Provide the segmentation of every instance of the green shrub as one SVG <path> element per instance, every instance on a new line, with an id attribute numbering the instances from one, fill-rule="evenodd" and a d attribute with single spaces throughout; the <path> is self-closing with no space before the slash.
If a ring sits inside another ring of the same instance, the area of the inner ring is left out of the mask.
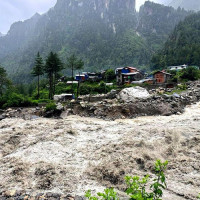
<path id="1" fill-rule="evenodd" d="M 104 193 L 97 193 L 97 196 L 100 197 L 100 200 L 119 200 L 118 196 L 117 198 L 117 193 L 115 192 L 113 188 L 108 188 L 104 190 Z M 85 197 L 89 200 L 98 200 L 98 198 L 91 195 L 91 191 L 89 190 L 88 190 L 85 195 Z"/>
<path id="2" fill-rule="evenodd" d="M 45 89 L 41 90 L 40 91 L 40 99 L 48 99 L 49 97 L 49 92 Z M 37 100 L 38 96 L 37 98 L 37 91 L 35 90 L 33 94 L 32 98 Z"/>
<path id="3" fill-rule="evenodd" d="M 127 186 L 126 194 L 130 197 L 130 200 L 161 200 L 162 194 L 163 196 L 163 192 L 162 190 L 166 188 L 166 184 L 165 175 L 164 173 L 167 167 L 168 163 L 168 161 L 163 162 L 163 163 L 159 160 L 157 160 L 155 164 L 155 173 L 156 177 L 152 180 L 150 180 L 150 176 L 146 175 L 145 177 L 141 178 L 137 176 L 126 176 L 125 179 Z M 116 200 L 120 199 L 118 198 L 116 193 L 113 188 L 110 189 L 106 189 L 105 188 L 104 193 L 97 193 L 97 197 L 91 195 L 91 191 L 90 190 L 86 192 L 85 197 L 89 200 L 99 200 L 98 196 L 99 198 L 100 196 L 100 200 Z M 149 182 L 150 184 L 151 182 L 149 190 L 147 190 L 147 186 Z"/>
<path id="4" fill-rule="evenodd" d="M 195 67 L 191 66 L 187 68 L 177 73 L 179 73 L 179 78 L 180 76 L 181 80 L 187 80 L 194 81 L 199 79 L 200 77 L 200 70 Z"/>
<path id="5" fill-rule="evenodd" d="M 57 107 L 55 103 L 53 102 L 49 103 L 48 103 L 45 108 L 45 111 L 56 111 L 56 107 Z"/>
<path id="6" fill-rule="evenodd" d="M 32 99 L 26 96 L 24 96 L 20 94 L 18 94 L 14 92 L 11 92 L 6 94 L 0 98 L 0 108 L 15 107 L 24 107 L 33 106 L 37 105 L 37 102 L 32 101 Z"/>

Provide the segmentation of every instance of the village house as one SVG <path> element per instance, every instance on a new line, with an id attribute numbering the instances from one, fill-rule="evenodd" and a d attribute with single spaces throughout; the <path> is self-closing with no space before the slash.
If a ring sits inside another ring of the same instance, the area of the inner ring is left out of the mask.
<path id="1" fill-rule="evenodd" d="M 134 81 L 138 81 L 144 78 L 144 76 L 137 68 L 131 67 L 126 67 L 122 68 L 117 68 L 115 71 L 117 83 L 119 85 L 130 84 Z"/>
<path id="2" fill-rule="evenodd" d="M 154 79 L 156 84 L 161 84 L 166 83 L 171 79 L 172 75 L 171 74 L 164 71 L 158 71 L 154 73 L 153 76 Z"/>
<path id="3" fill-rule="evenodd" d="M 169 66 L 170 71 L 179 71 L 187 68 L 189 66 L 187 65 L 183 64 L 185 65 L 173 66 Z"/>
<path id="4" fill-rule="evenodd" d="M 83 74 L 80 74 L 75 76 L 75 80 L 78 81 L 82 82 L 88 80 L 89 79 L 89 75 L 88 77 L 87 73 Z"/>
<path id="5" fill-rule="evenodd" d="M 75 78 L 76 81 L 81 81 L 81 82 L 89 80 L 96 81 L 100 80 L 104 77 L 105 73 L 105 71 L 102 71 L 97 73 L 93 72 L 92 73 L 90 72 L 82 72 L 82 74 L 76 75 Z"/>
<path id="6" fill-rule="evenodd" d="M 148 79 L 144 79 L 137 81 L 133 81 L 132 84 L 140 84 L 138 85 L 143 84 L 153 85 L 154 84 L 154 80 L 150 78 Z"/>

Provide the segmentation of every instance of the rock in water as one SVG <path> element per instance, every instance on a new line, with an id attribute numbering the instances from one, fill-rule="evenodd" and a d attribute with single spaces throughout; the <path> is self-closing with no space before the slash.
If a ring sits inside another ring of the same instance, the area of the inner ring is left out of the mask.
<path id="1" fill-rule="evenodd" d="M 135 100 L 136 99 L 145 99 L 149 97 L 150 97 L 150 95 L 148 91 L 144 88 L 137 86 L 136 87 L 126 88 L 121 91 L 117 96 L 118 99 L 123 101 L 126 102 L 130 102 Z"/>

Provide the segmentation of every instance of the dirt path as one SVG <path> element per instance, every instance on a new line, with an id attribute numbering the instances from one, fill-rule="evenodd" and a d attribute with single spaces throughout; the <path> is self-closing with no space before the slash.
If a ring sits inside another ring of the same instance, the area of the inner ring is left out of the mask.
<path id="1" fill-rule="evenodd" d="M 194 199 L 200 191 L 200 103 L 187 107 L 184 114 L 170 116 L 142 117 L 131 120 L 126 120 L 106 121 L 90 118 L 83 118 L 76 116 L 72 116 L 57 120 L 40 118 L 32 120 L 14 119 L 6 119 L 0 122 L 0 190 L 11 190 L 9 189 L 25 190 L 33 194 L 50 191 L 58 193 L 73 194 L 83 195 L 85 190 L 90 189 L 100 191 L 105 187 L 113 186 L 123 191 L 125 187 L 123 179 L 125 174 L 140 175 L 151 173 L 155 159 L 169 160 L 170 164 L 167 173 L 168 191 L 166 191 L 164 199 L 168 200 L 175 199 Z"/>

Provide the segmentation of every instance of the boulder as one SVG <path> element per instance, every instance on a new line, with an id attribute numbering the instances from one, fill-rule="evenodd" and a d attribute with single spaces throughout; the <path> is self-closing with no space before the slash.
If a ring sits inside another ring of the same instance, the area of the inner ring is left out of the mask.
<path id="1" fill-rule="evenodd" d="M 176 93 L 175 94 L 174 92 L 173 97 L 177 98 L 180 98 L 180 95 Z"/>
<path id="2" fill-rule="evenodd" d="M 126 88 L 122 90 L 121 90 L 119 94 L 117 96 L 118 99 L 123 101 L 126 102 L 132 102 L 137 99 L 146 99 L 150 97 L 150 95 L 148 91 L 144 88 L 137 86 L 135 87 Z"/>
<path id="3" fill-rule="evenodd" d="M 64 108 L 62 104 L 61 103 L 57 103 L 59 104 L 56 104 L 56 109 L 62 111 L 64 110 Z"/>
<path id="4" fill-rule="evenodd" d="M 74 96 L 73 94 L 63 94 L 59 95 L 54 95 L 54 101 L 59 102 L 68 101 L 66 100 L 71 100 L 75 97 Z"/>

